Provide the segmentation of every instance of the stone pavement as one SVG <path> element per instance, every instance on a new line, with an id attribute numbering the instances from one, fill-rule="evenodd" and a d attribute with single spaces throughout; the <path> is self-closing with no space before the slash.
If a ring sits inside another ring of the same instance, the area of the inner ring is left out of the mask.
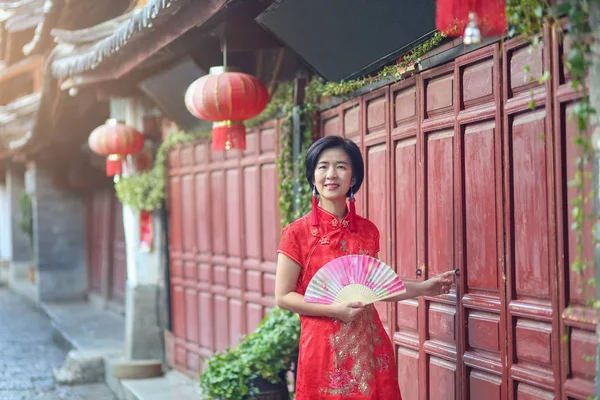
<path id="1" fill-rule="evenodd" d="M 53 367 L 60 367 L 65 359 L 66 353 L 55 345 L 53 341 L 50 321 L 32 305 L 0 286 L 0 400 L 115 400 L 114 396 L 108 387 L 102 383 L 77 386 L 65 386 L 55 383 L 53 377 Z"/>

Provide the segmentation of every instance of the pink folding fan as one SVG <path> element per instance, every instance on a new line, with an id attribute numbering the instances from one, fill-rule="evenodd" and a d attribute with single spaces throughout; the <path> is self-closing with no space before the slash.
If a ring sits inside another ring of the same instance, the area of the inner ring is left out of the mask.
<path id="1" fill-rule="evenodd" d="M 406 292 L 404 285 L 393 269 L 379 260 L 372 257 L 361 255 L 348 255 L 334 259 L 322 267 L 312 278 L 307 288 L 304 298 L 306 302 L 326 304 L 331 304 L 349 301 L 358 301 L 369 304 L 402 294 Z"/>

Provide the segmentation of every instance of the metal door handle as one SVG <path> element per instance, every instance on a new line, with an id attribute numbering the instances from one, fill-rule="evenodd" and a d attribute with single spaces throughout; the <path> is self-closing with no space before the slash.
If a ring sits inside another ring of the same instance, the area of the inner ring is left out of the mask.
<path id="1" fill-rule="evenodd" d="M 460 271 L 457 267 L 454 271 L 454 273 L 457 277 L 458 276 L 460 275 Z"/>
<path id="2" fill-rule="evenodd" d="M 425 264 L 421 264 L 416 270 L 416 276 L 420 277 L 424 275 L 426 269 Z"/>

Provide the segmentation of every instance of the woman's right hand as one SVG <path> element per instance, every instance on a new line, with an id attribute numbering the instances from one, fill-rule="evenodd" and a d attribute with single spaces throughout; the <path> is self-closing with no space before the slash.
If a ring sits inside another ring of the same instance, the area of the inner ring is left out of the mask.
<path id="1" fill-rule="evenodd" d="M 343 322 L 348 323 L 354 321 L 363 310 L 365 306 L 363 302 L 342 302 L 344 303 L 334 304 L 334 313 L 333 317 L 338 319 Z"/>

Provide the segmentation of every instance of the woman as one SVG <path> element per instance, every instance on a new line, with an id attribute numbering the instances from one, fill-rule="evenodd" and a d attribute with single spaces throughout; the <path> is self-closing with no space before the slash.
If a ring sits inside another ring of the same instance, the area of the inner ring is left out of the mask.
<path id="1" fill-rule="evenodd" d="M 354 142 L 335 136 L 321 138 L 311 146 L 306 155 L 306 177 L 313 189 L 313 208 L 311 212 L 283 229 L 278 255 L 275 295 L 278 307 L 300 314 L 301 332 L 296 391 L 296 400 L 342 399 L 400 400 L 393 346 L 373 305 L 366 306 L 358 302 L 329 305 L 304 302 L 303 296 L 311 279 L 318 270 L 329 261 L 348 254 L 362 254 L 377 257 L 379 250 L 379 231 L 372 222 L 355 214 L 354 207 L 354 194 L 361 186 L 364 176 L 364 165 L 360 150 Z M 406 293 L 388 300 L 393 302 L 425 295 L 433 296 L 448 293 L 452 284 L 453 270 L 423 282 L 405 282 Z"/>

